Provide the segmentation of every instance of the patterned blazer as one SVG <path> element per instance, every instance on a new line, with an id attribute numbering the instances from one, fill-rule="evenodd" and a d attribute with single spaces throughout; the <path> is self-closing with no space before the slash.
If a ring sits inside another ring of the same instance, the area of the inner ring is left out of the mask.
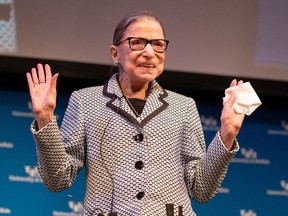
<path id="1" fill-rule="evenodd" d="M 126 101 L 117 82 L 117 73 L 103 86 L 91 87 L 72 92 L 62 123 L 60 130 L 55 117 L 51 123 L 37 132 L 36 122 L 32 122 L 31 129 L 37 146 L 38 168 L 45 185 L 50 191 L 60 191 L 72 186 L 78 172 L 84 166 L 86 171 L 86 190 L 83 215 L 88 216 L 97 215 L 102 212 L 107 215 L 112 212 L 117 212 L 118 216 L 163 216 L 167 215 L 192 216 L 196 215 L 193 210 L 190 201 L 190 197 L 200 203 L 206 202 L 215 196 L 226 173 L 229 162 L 239 149 L 238 142 L 234 142 L 234 150 L 228 152 L 220 139 L 218 132 L 206 151 L 206 147 L 201 123 L 194 99 L 161 88 L 156 81 L 151 82 L 149 94 L 140 119 L 136 118 Z"/>

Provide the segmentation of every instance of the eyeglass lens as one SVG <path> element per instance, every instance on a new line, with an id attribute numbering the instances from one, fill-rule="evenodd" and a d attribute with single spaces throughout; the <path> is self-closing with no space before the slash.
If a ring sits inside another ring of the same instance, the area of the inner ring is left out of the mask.
<path id="1" fill-rule="evenodd" d="M 129 44 L 130 48 L 134 51 L 139 51 L 144 49 L 148 43 L 150 43 L 152 47 L 155 52 L 164 52 L 166 50 L 167 46 L 167 41 L 163 40 L 164 39 L 147 40 L 143 38 L 128 38 L 129 42 Z"/>

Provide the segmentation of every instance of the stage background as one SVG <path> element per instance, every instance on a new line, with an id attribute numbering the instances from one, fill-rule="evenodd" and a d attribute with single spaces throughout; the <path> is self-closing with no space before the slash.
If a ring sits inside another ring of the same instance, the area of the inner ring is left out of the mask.
<path id="1" fill-rule="evenodd" d="M 36 158 L 35 145 L 30 132 L 30 125 L 34 118 L 31 107 L 25 76 L 25 72 L 39 63 L 49 63 L 55 72 L 59 72 L 57 110 L 58 122 L 61 123 L 71 91 L 84 87 L 104 84 L 107 80 L 112 63 L 109 51 L 114 28 L 119 19 L 129 11 L 141 8 L 154 11 L 158 14 L 166 28 L 167 37 L 170 41 L 166 57 L 165 72 L 157 81 L 166 88 L 194 98 L 198 105 L 206 139 L 208 144 L 220 126 L 219 120 L 224 92 L 233 78 L 250 81 L 263 103 L 252 115 L 246 118 L 238 138 L 241 148 L 229 167 L 228 173 L 217 196 L 209 202 L 201 205 L 192 201 L 193 207 L 199 216 L 219 215 L 224 216 L 288 216 L 288 159 L 287 155 L 288 137 L 288 91 L 287 14 L 288 4 L 286 0 L 220 0 L 216 1 L 206 0 L 149 0 L 145 1 L 125 0 L 125 5 L 123 1 L 107 0 L 103 1 L 87 0 L 78 1 L 72 0 L 50 1 L 28 0 L 23 1 L 9 0 L 0 0 L 0 169 L 0 215 L 33 216 L 80 216 L 85 187 L 84 171 L 80 172 L 76 182 L 70 189 L 57 193 L 49 192 L 43 184 L 36 168 Z"/>
<path id="2" fill-rule="evenodd" d="M 205 204 L 198 204 L 192 201 L 192 205 L 199 216 L 212 215 L 232 216 L 236 215 L 247 216 L 269 216 L 273 215 L 282 216 L 288 216 L 288 171 L 287 167 L 288 161 L 287 155 L 288 135 L 288 114 L 287 107 L 274 107 L 268 106 L 264 103 L 252 115 L 246 118 L 238 138 L 241 148 L 229 167 L 228 173 L 217 196 L 211 201 Z M 36 168 L 36 156 L 35 147 L 30 130 L 30 125 L 33 120 L 30 100 L 27 87 L 21 89 L 12 90 L 7 88 L 0 91 L 0 111 L 1 115 L 0 134 L 0 164 L 1 168 L 0 179 L 0 215 L 59 216 L 80 215 L 85 185 L 84 176 L 85 172 L 81 171 L 76 182 L 70 189 L 57 193 L 49 192 L 43 184 Z M 220 126 L 219 119 L 222 99 L 219 93 L 215 99 L 212 93 L 211 100 L 199 99 L 198 106 L 207 142 L 208 144 Z M 70 95 L 69 91 L 64 91 L 60 88 L 58 97 L 56 114 L 60 124 Z M 60 79 L 59 85 L 63 85 L 66 80 Z M 82 80 L 83 85 L 88 83 Z"/>
<path id="3" fill-rule="evenodd" d="M 131 11 L 140 9 L 156 12 L 165 27 L 166 36 L 170 41 L 166 57 L 165 68 L 176 72 L 197 73 L 227 76 L 243 76 L 253 78 L 288 81 L 288 30 L 287 26 L 288 14 L 288 0 L 219 0 L 215 1 L 207 0 L 156 0 L 137 1 L 133 0 L 118 1 L 112 0 L 60 0 L 52 0 L 48 1 L 30 0 L 21 1 L 11 0 L 0 0 L 0 55 L 19 57 L 39 58 L 97 64 L 111 64 L 110 47 L 115 26 L 124 15 Z"/>

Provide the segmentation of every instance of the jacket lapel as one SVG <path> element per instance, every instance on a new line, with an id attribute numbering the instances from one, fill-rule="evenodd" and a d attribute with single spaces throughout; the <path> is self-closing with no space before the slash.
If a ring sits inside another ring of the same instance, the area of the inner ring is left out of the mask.
<path id="1" fill-rule="evenodd" d="M 161 87 L 155 82 L 157 81 L 153 81 L 150 92 L 148 97 L 143 111 L 141 117 L 143 116 L 143 120 L 141 121 L 141 125 L 143 125 L 143 126 L 150 120 L 168 107 L 168 103 L 163 99 L 169 95 L 167 93 L 163 88 L 161 92 L 160 92 L 155 89 L 155 87 Z"/>
<path id="2" fill-rule="evenodd" d="M 168 95 L 166 91 L 155 81 L 151 82 L 149 94 L 140 119 L 137 120 L 137 116 L 133 112 L 126 101 L 117 81 L 118 74 L 114 74 L 110 79 L 104 86 L 103 91 L 103 95 L 108 97 L 111 99 L 105 104 L 110 108 L 126 118 L 130 121 L 139 126 L 142 127 L 150 120 L 161 112 L 167 107 L 168 107 L 168 103 L 164 100 Z"/>

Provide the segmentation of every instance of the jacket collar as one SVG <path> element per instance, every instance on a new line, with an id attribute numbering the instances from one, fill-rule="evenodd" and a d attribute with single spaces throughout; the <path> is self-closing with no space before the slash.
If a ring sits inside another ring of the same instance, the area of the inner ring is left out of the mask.
<path id="1" fill-rule="evenodd" d="M 121 90 L 117 80 L 119 74 L 114 74 L 104 86 L 103 91 L 103 95 L 111 99 L 105 104 L 113 110 L 139 126 L 142 127 L 150 120 L 161 112 L 168 107 L 168 103 L 164 99 L 169 95 L 154 79 L 151 83 L 149 93 L 145 106 L 141 115 L 141 120 L 139 121 L 127 103 Z"/>

